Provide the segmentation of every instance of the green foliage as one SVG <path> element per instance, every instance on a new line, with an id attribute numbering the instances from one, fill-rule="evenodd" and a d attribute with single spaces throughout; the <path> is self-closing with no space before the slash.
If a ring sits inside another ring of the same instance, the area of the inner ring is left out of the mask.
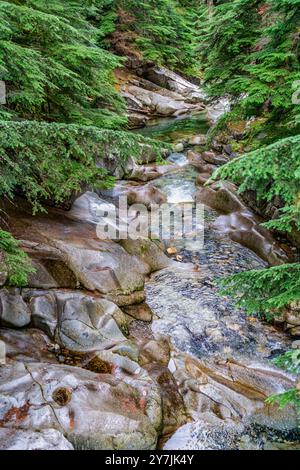
<path id="1" fill-rule="evenodd" d="M 221 96 L 225 92 L 238 96 L 244 90 L 239 83 L 240 76 L 249 60 L 248 56 L 257 38 L 257 32 L 260 25 L 260 17 L 258 13 L 258 6 L 263 1 L 251 0 L 234 0 L 232 1 L 217 2 L 216 6 L 213 8 L 211 17 L 207 16 L 207 20 L 204 26 L 204 33 L 203 40 L 204 46 L 202 55 L 205 65 L 205 77 L 206 83 L 210 85 L 210 94 Z"/>
<path id="2" fill-rule="evenodd" d="M 284 233 L 300 229 L 300 136 L 293 136 L 279 141 L 271 145 L 242 156 L 232 161 L 218 170 L 214 177 L 228 178 L 238 184 L 240 193 L 249 190 L 255 191 L 258 200 L 271 202 L 276 199 L 280 201 L 282 207 L 278 212 L 277 218 L 266 223 L 264 225 L 270 228 L 274 228 Z M 238 304 L 243 307 L 250 313 L 260 312 L 268 316 L 272 316 L 294 300 L 300 300 L 300 263 L 273 267 L 269 269 L 239 273 L 221 281 L 222 291 L 227 294 L 238 296 Z"/>
<path id="3" fill-rule="evenodd" d="M 145 1 L 129 0 L 113 0 L 107 4 L 105 18 L 100 28 L 102 30 L 113 33 L 112 38 L 108 38 L 108 43 L 113 43 L 115 38 L 127 48 L 128 53 L 136 54 L 140 52 L 145 60 L 149 60 L 159 65 L 164 65 L 183 70 L 189 73 L 198 73 L 199 57 L 197 50 L 197 27 L 195 20 L 200 8 L 199 2 L 188 2 L 190 7 L 186 7 L 186 2 L 178 0 L 149 0 Z"/>
<path id="4" fill-rule="evenodd" d="M 182 10 L 178 9 L 178 2 L 167 0 L 146 0 L 148 1 L 138 2 L 137 16 L 138 22 L 138 31 L 139 36 L 137 40 L 138 45 L 144 53 L 144 57 L 162 65 L 169 65 L 175 68 L 177 67 L 182 68 L 189 66 L 192 62 L 193 58 L 192 40 L 192 30 L 189 28 Z"/>
<path id="5" fill-rule="evenodd" d="M 43 204 L 49 200 L 54 204 L 58 204 L 68 199 L 74 192 L 78 192 L 86 185 L 96 188 L 103 187 L 110 187 L 114 181 L 105 168 L 105 161 L 112 159 L 118 167 L 122 167 L 131 156 L 139 157 L 144 151 L 142 143 L 150 145 L 160 154 L 161 144 L 155 142 L 137 135 L 121 131 L 101 130 L 95 127 L 89 127 L 73 125 L 40 123 L 32 121 L 22 122 L 0 122 L 0 198 L 6 197 L 13 198 L 16 192 L 21 192 L 32 205 L 34 213 L 43 209 Z"/>
<path id="6" fill-rule="evenodd" d="M 200 6 L 195 1 L 187 8 L 184 1 L 174 0 L 150 0 L 139 2 L 135 0 L 90 0 L 66 2 L 62 0 L 0 0 L 0 79 L 5 80 L 7 87 L 7 105 L 0 108 L 0 119 L 20 119 L 71 123 L 116 129 L 127 123 L 124 115 L 125 103 L 116 90 L 113 71 L 122 64 L 127 56 L 134 52 L 155 63 L 196 73 L 199 55 L 197 49 L 196 20 Z M 109 49 L 115 49 L 119 56 L 114 55 Z"/>
<path id="7" fill-rule="evenodd" d="M 7 84 L 7 106 L 1 109 L 2 118 L 15 117 L 31 119 L 63 122 L 114 128 L 118 127 L 126 121 L 119 113 L 124 110 L 124 104 L 114 87 L 113 70 L 121 63 L 118 58 L 98 46 L 98 31 L 86 17 L 91 13 L 88 7 L 92 2 L 87 1 L 81 2 L 77 1 L 67 2 L 60 0 L 25 0 L 21 1 L 0 1 L 0 79 L 5 80 Z"/>
<path id="8" fill-rule="evenodd" d="M 273 395 L 267 399 L 267 403 L 271 404 L 275 404 L 279 405 L 280 409 L 284 409 L 288 405 L 292 403 L 295 407 L 300 419 L 300 382 L 298 382 L 298 385 L 294 388 L 280 394 Z M 300 350 L 294 350 L 286 353 L 273 361 L 275 365 L 279 367 L 295 374 L 300 374 Z"/>
<path id="9" fill-rule="evenodd" d="M 251 190 L 259 201 L 274 204 L 279 209 L 275 218 L 263 225 L 269 228 L 278 230 L 282 233 L 300 231 L 300 106 L 295 98 L 299 89 L 300 72 L 299 49 L 300 13 L 300 0 L 215 0 L 206 11 L 206 20 L 201 28 L 200 45 L 206 92 L 213 98 L 219 98 L 225 95 L 231 100 L 231 112 L 224 115 L 209 135 L 212 140 L 221 130 L 231 134 L 231 125 L 247 120 L 248 124 L 242 143 L 254 150 L 234 160 L 220 169 L 213 177 L 227 178 L 238 184 L 240 193 Z M 249 313 L 260 313 L 270 319 L 292 302 L 300 300 L 300 264 L 296 263 L 241 273 L 219 281 L 222 293 L 236 296 L 238 304 Z M 300 414 L 300 392 L 299 387 L 269 398 L 268 403 L 278 403 L 281 408 L 292 402 Z M 300 374 L 300 352 L 289 353 L 277 360 L 277 365 Z"/>
<path id="10" fill-rule="evenodd" d="M 19 242 L 13 238 L 11 234 L 5 231 L 0 230 L 0 271 L 7 273 L 7 282 L 9 285 L 21 287 L 26 285 L 29 274 L 35 271 L 31 264 L 30 260 L 26 253 L 19 247 Z"/>
<path id="11" fill-rule="evenodd" d="M 283 205 L 278 218 L 266 224 L 269 228 L 275 228 L 282 231 L 290 231 L 294 228 L 300 229 L 300 135 L 280 140 L 268 147 L 264 147 L 243 156 L 222 167 L 215 175 L 224 178 L 228 178 L 240 185 L 239 191 L 254 190 L 258 199 L 270 202 L 276 197 L 282 201 Z"/>
<path id="12" fill-rule="evenodd" d="M 290 351 L 280 356 L 273 361 L 275 365 L 281 368 L 294 374 L 300 374 L 300 349 L 295 349 L 297 350 Z"/>
<path id="13" fill-rule="evenodd" d="M 238 305 L 246 309 L 249 314 L 259 312 L 270 318 L 278 313 L 287 305 L 294 301 L 300 301 L 300 263 L 278 266 L 267 269 L 250 271 L 239 273 L 218 281 L 221 287 L 221 293 L 236 296 Z"/>
<path id="14" fill-rule="evenodd" d="M 293 404 L 295 407 L 299 417 L 300 417 L 300 392 L 299 390 L 295 388 L 296 389 L 291 389 L 287 391 L 280 394 L 276 394 L 269 397 L 266 401 L 269 404 L 276 404 L 278 405 L 280 409 L 284 409 L 287 405 Z"/>
<path id="15" fill-rule="evenodd" d="M 246 117 L 263 115 L 267 117 L 267 121 L 280 121 L 288 136 L 292 127 L 299 127 L 299 119 L 300 105 L 292 102 L 293 89 L 295 82 L 300 79 L 299 44 L 300 10 L 300 0 L 279 1 L 275 0 L 227 0 L 214 2 L 211 16 L 207 16 L 203 32 L 202 43 L 202 58 L 205 69 L 205 79 L 208 93 L 215 98 L 227 94 L 232 100 L 234 109 L 238 109 L 241 116 Z"/>
<path id="16" fill-rule="evenodd" d="M 122 59 L 108 51 L 106 37 L 114 31 L 117 16 L 114 10 L 117 2 L 109 0 L 73 0 L 69 2 L 62 0 L 0 0 L 0 79 L 6 81 L 7 95 L 7 104 L 0 107 L 0 198 L 14 199 L 15 194 L 24 196 L 31 204 L 34 213 L 44 210 L 45 203 L 61 204 L 86 186 L 95 188 L 112 186 L 113 179 L 105 168 L 110 161 L 121 168 L 131 156 L 138 158 L 143 151 L 143 144 L 151 145 L 160 154 L 160 145 L 149 140 L 117 130 L 127 122 L 124 116 L 125 104 L 116 90 L 113 71 L 123 63 Z M 8 273 L 8 284 L 26 286 L 27 276 L 32 270 L 26 254 L 20 249 L 18 243 L 9 233 L 0 231 L 0 250 L 3 267 Z"/>

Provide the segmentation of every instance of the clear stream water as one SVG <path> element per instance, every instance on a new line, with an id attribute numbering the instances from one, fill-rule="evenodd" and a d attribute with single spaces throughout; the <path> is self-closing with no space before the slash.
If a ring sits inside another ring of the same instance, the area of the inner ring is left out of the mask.
<path id="1" fill-rule="evenodd" d="M 175 348 L 201 360 L 210 361 L 220 357 L 235 361 L 239 361 L 247 366 L 253 360 L 257 361 L 262 369 L 268 370 L 268 365 L 273 358 L 290 348 L 291 344 L 290 338 L 281 331 L 257 318 L 247 318 L 243 311 L 237 309 L 230 298 L 220 296 L 215 285 L 216 278 L 251 269 L 259 269 L 266 265 L 256 254 L 213 229 L 212 222 L 219 216 L 215 211 L 207 207 L 205 213 L 204 247 L 200 247 L 188 240 L 178 240 L 173 242 L 181 261 L 177 267 L 168 268 L 154 274 L 146 286 L 147 301 L 157 318 L 152 325 L 153 333 L 167 335 Z M 178 164 L 178 171 L 163 176 L 151 183 L 166 193 L 170 202 L 177 204 L 193 202 L 196 190 L 195 183 L 197 171 L 189 165 L 184 154 L 172 154 L 170 160 Z M 187 118 L 172 120 L 161 120 L 146 128 L 136 131 L 146 136 L 170 142 L 186 139 L 191 136 L 207 132 L 208 126 L 203 114 Z M 262 443 L 254 445 L 263 448 L 281 448 L 282 440 L 289 441 L 289 437 L 284 439 L 276 434 L 267 432 Z M 295 449 L 295 442 L 283 445 Z M 184 270 L 185 263 L 191 263 Z"/>

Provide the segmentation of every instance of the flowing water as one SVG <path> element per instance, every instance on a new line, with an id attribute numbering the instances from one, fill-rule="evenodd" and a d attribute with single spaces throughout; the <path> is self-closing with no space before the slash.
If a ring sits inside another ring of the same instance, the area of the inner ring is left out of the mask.
<path id="1" fill-rule="evenodd" d="M 215 380 L 215 368 L 220 358 L 228 363 L 237 364 L 243 369 L 258 367 L 261 383 L 265 384 L 267 398 L 269 382 L 278 383 L 278 391 L 282 391 L 281 386 L 274 370 L 270 371 L 271 360 L 291 347 L 290 338 L 278 329 L 256 317 L 247 317 L 244 312 L 237 308 L 231 299 L 218 294 L 215 280 L 220 277 L 251 269 L 265 268 L 266 263 L 251 251 L 216 231 L 212 226 L 218 215 L 214 210 L 205 207 L 205 220 L 204 247 L 185 239 L 175 240 L 172 244 L 177 250 L 177 262 L 171 267 L 155 273 L 146 285 L 147 301 L 156 316 L 151 328 L 156 335 L 167 335 L 174 349 L 203 362 L 210 369 L 208 381 Z M 228 444 L 228 448 L 299 448 L 299 435 L 289 434 L 288 413 L 279 415 L 273 423 L 260 417 L 244 432 L 242 440 L 239 444 Z M 193 167 L 189 166 L 185 155 L 176 153 L 168 158 L 178 165 L 178 171 L 165 175 L 151 183 L 166 193 L 169 202 L 175 204 L 192 203 L 196 192 L 195 181 L 197 173 Z M 143 130 L 144 135 L 169 141 L 183 139 L 207 131 L 207 124 L 201 115 L 189 119 L 170 121 L 165 120 Z M 255 380 L 255 375 L 234 391 L 228 389 L 224 390 L 224 383 L 230 379 L 222 377 L 222 388 L 217 380 L 218 400 L 230 409 L 230 421 L 247 421 L 249 412 L 248 405 L 241 405 L 244 400 L 248 400 Z M 170 449 L 186 445 L 186 440 L 190 442 L 187 448 L 193 448 L 194 440 L 203 438 L 203 428 L 193 429 L 192 438 L 186 436 L 191 430 L 181 430 L 171 441 Z M 191 410 L 194 421 L 201 419 L 206 408 L 202 403 L 195 416 Z M 182 373 L 181 366 L 170 364 L 172 372 Z M 238 418 L 235 412 L 236 403 L 240 404 L 240 414 Z M 238 399 L 234 396 L 236 391 L 240 394 Z M 195 446 L 201 449 L 201 444 Z"/>

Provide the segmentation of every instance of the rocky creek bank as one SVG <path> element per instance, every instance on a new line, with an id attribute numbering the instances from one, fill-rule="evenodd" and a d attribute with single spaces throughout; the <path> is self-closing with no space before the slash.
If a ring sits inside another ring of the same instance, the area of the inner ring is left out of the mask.
<path id="1" fill-rule="evenodd" d="M 168 157 L 168 165 L 159 165 L 147 154 L 144 163 L 132 161 L 120 169 L 113 161 L 111 171 L 119 180 L 113 191 L 98 194 L 88 191 L 78 197 L 68 212 L 51 207 L 47 215 L 32 217 L 27 206 L 21 199 L 8 208 L 11 229 L 31 258 L 36 269 L 25 288 L 17 289 L 5 285 L 5 274 L 0 279 L 0 339 L 5 345 L 6 363 L 0 366 L 0 449 L 52 450 L 93 449 L 137 450 L 161 447 L 168 449 L 239 449 L 300 448 L 297 416 L 291 406 L 282 411 L 266 403 L 267 396 L 285 391 L 295 385 L 297 378 L 272 366 L 271 359 L 292 346 L 292 338 L 276 327 L 249 317 L 235 307 L 230 299 L 219 296 L 214 283 L 216 277 L 251 268 L 284 262 L 289 255 L 269 232 L 260 228 L 260 220 L 239 198 L 234 187 L 222 184 L 202 187 L 214 168 L 231 157 L 227 152 L 203 152 L 204 136 L 194 132 L 176 153 Z M 130 204 L 199 201 L 206 205 L 206 226 L 204 250 L 181 240 L 174 242 L 171 252 L 162 241 L 148 239 L 136 240 L 100 239 L 96 232 L 99 206 L 114 205 L 119 194 L 126 194 Z M 156 116 L 175 117 L 176 124 L 179 115 L 202 110 L 204 101 L 200 89 L 168 71 L 162 69 L 149 71 L 146 78 L 127 77 L 121 88 L 136 117 L 135 125 Z M 294 314 L 286 320 L 293 328 L 298 306 L 294 306 Z"/>

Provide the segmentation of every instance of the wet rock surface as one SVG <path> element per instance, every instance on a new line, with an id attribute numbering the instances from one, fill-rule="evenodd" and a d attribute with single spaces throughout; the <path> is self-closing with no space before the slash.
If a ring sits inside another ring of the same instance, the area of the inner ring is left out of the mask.
<path id="1" fill-rule="evenodd" d="M 51 450 L 59 451 L 74 450 L 74 448 L 70 442 L 65 438 L 63 434 L 55 429 L 48 429 L 44 431 L 37 431 L 39 432 L 21 430 L 13 431 L 10 429 L 0 429 L 0 450 L 9 450 L 11 451 L 15 450 L 20 451 L 35 450 L 33 451 L 42 450 Z"/>
<path id="2" fill-rule="evenodd" d="M 0 339 L 5 345 L 5 349 L 4 353 L 5 361 L 9 363 L 15 361 L 25 362 L 52 363 L 57 363 L 57 359 L 54 353 L 55 349 L 55 345 L 48 336 L 38 329 L 30 328 L 20 330 L 16 330 L 8 328 L 0 328 Z"/>
<path id="3" fill-rule="evenodd" d="M 37 271 L 26 288 L 14 289 L 4 286 L 6 274 L 0 273 L 0 344 L 5 346 L 5 362 L 0 364 L 0 449 L 52 450 L 93 449 L 134 450 L 162 448 L 167 450 L 246 449 L 300 449 L 300 438 L 295 410 L 289 406 L 284 411 L 265 403 L 270 394 L 280 393 L 295 386 L 296 378 L 274 367 L 270 360 L 292 347 L 292 339 L 280 329 L 238 310 L 229 298 L 218 296 L 215 278 L 250 269 L 258 269 L 284 258 L 281 248 L 267 231 L 260 231 L 259 222 L 231 188 L 213 185 L 199 190 L 216 167 L 232 157 L 232 150 L 225 144 L 214 143 L 212 151 L 205 150 L 207 125 L 201 115 L 182 120 L 179 114 L 201 109 L 204 98 L 197 88 L 169 70 L 152 68 L 141 78 L 126 76 L 122 86 L 132 115 L 141 125 L 156 114 L 178 116 L 169 123 L 165 121 L 146 129 L 159 139 L 169 134 L 168 142 L 176 142 L 177 150 L 168 157 L 169 165 L 157 165 L 149 147 L 140 162 L 131 159 L 121 169 L 113 157 L 106 163 L 110 173 L 121 179 L 112 192 L 87 192 L 78 197 L 69 212 L 51 208 L 47 216 L 32 217 L 22 203 L 10 209 L 12 230 L 32 259 Z M 202 238 L 173 240 L 170 244 L 148 240 L 116 240 L 115 235 L 107 239 L 99 238 L 96 228 L 104 212 L 112 210 L 120 194 L 128 195 L 130 205 L 146 203 L 146 213 L 152 203 L 194 204 L 195 197 L 205 203 L 204 248 Z M 299 330 L 299 305 L 291 305 L 282 318 L 287 330 L 296 335 Z M 229 103 L 224 102 L 207 110 L 213 121 Z M 259 238 L 260 248 L 258 256 L 252 251 Z"/>
<path id="4" fill-rule="evenodd" d="M 209 187 L 204 187 L 197 192 L 196 197 L 196 202 L 201 202 L 211 207 L 222 214 L 214 221 L 214 227 L 224 234 L 228 234 L 231 239 L 251 249 L 271 265 L 283 264 L 289 261 L 288 255 L 282 248 L 272 235 L 266 229 L 261 226 L 262 220 L 253 214 L 244 204 L 237 194 L 237 189 L 230 183 L 218 182 Z"/>
<path id="5" fill-rule="evenodd" d="M 267 427 L 254 426 L 245 427 L 233 423 L 229 423 L 216 419 L 212 416 L 208 416 L 206 420 L 198 420 L 187 424 L 180 428 L 164 446 L 164 450 L 174 451 L 178 449 L 187 450 L 222 450 L 220 451 L 233 450 L 299 450 L 300 446 L 297 442 L 298 437 L 296 433 L 290 432 L 275 433 Z"/>
<path id="6" fill-rule="evenodd" d="M 78 449 L 152 449 L 156 447 L 157 431 L 161 422 L 160 395 L 150 379 L 147 388 L 145 382 L 139 383 L 132 381 L 126 383 L 106 374 L 99 375 L 79 368 L 53 365 L 15 363 L 0 369 L 0 395 L 1 399 L 0 418 L 1 428 L 12 430 L 17 424 L 24 430 L 30 431 L 36 429 L 41 431 L 55 429 L 65 435 L 67 439 Z"/>
<path id="7" fill-rule="evenodd" d="M 143 127 L 147 122 L 151 118 L 159 116 L 164 117 L 176 117 L 185 114 L 204 109 L 204 96 L 198 86 L 191 83 L 181 77 L 175 73 L 165 68 L 156 69 L 151 68 L 145 72 L 144 77 L 133 75 L 128 71 L 124 70 L 119 72 L 118 77 L 122 95 L 127 102 L 129 122 L 132 127 Z"/>

